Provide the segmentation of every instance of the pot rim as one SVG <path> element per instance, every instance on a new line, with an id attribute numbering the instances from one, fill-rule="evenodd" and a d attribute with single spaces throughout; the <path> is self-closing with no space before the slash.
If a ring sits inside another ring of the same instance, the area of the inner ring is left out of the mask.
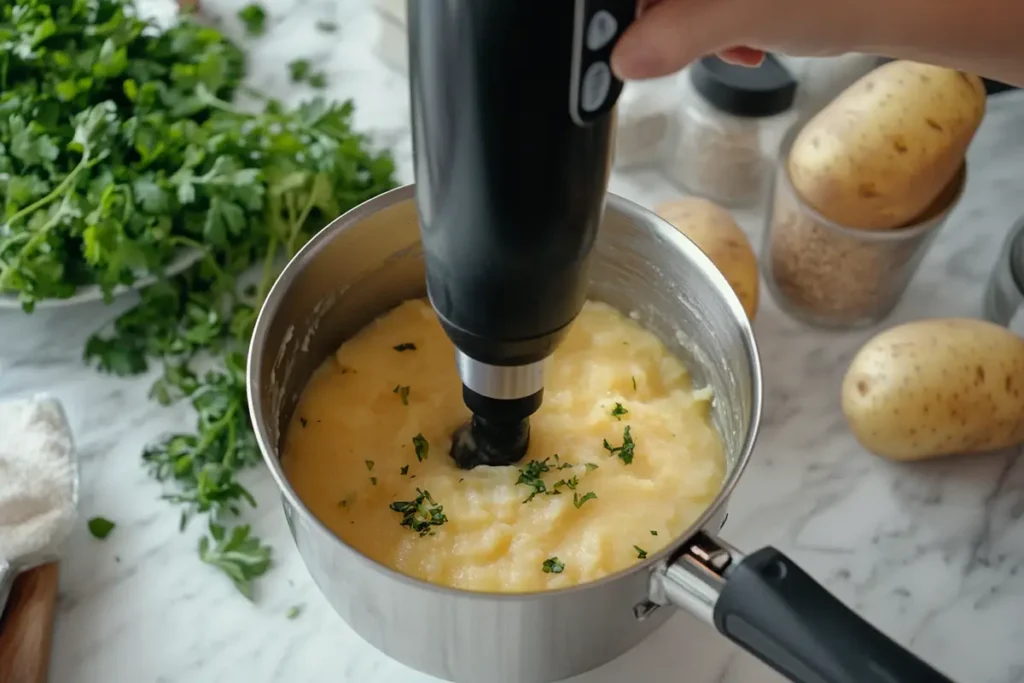
<path id="1" fill-rule="evenodd" d="M 729 498 L 748 464 L 758 435 L 762 411 L 763 381 L 759 352 L 750 322 L 738 298 L 720 271 L 696 244 L 666 221 L 641 205 L 610 192 L 606 192 L 606 211 L 609 204 L 622 214 L 640 214 L 655 227 L 659 237 L 673 242 L 675 247 L 689 255 L 727 298 L 745 343 L 747 359 L 751 369 L 751 392 L 750 421 L 739 455 L 715 498 L 692 524 L 663 548 L 643 561 L 593 581 L 553 590 L 502 593 L 461 589 L 436 584 L 407 575 L 374 560 L 344 541 L 311 512 L 291 486 L 274 451 L 271 435 L 257 408 L 262 406 L 258 360 L 266 354 L 265 339 L 269 328 L 279 309 L 284 295 L 299 274 L 337 234 L 384 209 L 415 198 L 415 184 L 408 184 L 390 190 L 363 202 L 332 221 L 309 240 L 287 264 L 272 286 L 258 314 L 247 355 L 246 383 L 250 417 L 261 453 L 280 493 L 290 507 L 357 557 L 394 579 L 419 588 L 471 599 L 511 601 L 546 599 L 598 587 L 642 570 L 652 571 L 673 561 L 684 544 L 707 524 Z"/>

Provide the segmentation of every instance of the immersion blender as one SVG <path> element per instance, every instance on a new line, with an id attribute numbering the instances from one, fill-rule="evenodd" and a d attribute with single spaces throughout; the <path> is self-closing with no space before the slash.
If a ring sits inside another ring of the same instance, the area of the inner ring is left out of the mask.
<path id="1" fill-rule="evenodd" d="M 614 106 L 623 85 L 610 71 L 611 48 L 636 14 L 636 0 L 582 0 L 539 3 L 516 0 L 409 0 L 408 9 L 410 82 L 417 206 L 420 220 L 429 299 L 448 337 L 454 344 L 464 400 L 473 417 L 453 437 L 452 456 L 460 467 L 512 464 L 525 456 L 529 437 L 529 417 L 541 406 L 544 363 L 564 337 L 586 301 L 590 255 L 603 212 L 614 147 Z"/>

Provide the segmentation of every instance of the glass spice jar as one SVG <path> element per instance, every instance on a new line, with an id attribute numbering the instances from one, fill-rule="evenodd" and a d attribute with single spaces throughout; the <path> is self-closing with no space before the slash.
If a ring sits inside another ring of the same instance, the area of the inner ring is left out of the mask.
<path id="1" fill-rule="evenodd" d="M 785 137 L 776 160 L 772 191 L 769 196 L 761 257 L 767 287 L 780 308 L 793 317 L 813 326 L 825 328 L 856 328 L 874 325 L 885 318 L 895 308 L 934 238 L 959 200 L 967 180 L 964 166 L 918 223 L 887 231 L 872 231 L 847 227 L 825 218 L 801 199 L 792 184 L 788 171 L 789 150 L 800 128 L 796 125 Z"/>
<path id="2" fill-rule="evenodd" d="M 666 175 L 689 192 L 728 206 L 748 205 L 762 199 L 766 176 L 783 135 L 797 117 L 792 107 L 797 89 L 796 81 L 785 67 L 772 55 L 768 55 L 758 68 L 730 65 L 715 57 L 705 58 L 689 66 L 684 84 L 683 102 L 677 118 L 672 152 L 664 163 Z"/>
<path id="3" fill-rule="evenodd" d="M 988 282 L 984 298 L 984 316 L 990 321 L 1008 328 L 1019 335 L 1024 336 L 1024 217 L 1022 217 L 1010 231 Z"/>

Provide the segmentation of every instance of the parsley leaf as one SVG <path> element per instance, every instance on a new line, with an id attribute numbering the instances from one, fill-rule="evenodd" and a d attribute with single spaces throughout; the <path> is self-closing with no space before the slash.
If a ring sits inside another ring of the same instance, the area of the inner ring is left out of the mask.
<path id="1" fill-rule="evenodd" d="M 256 3 L 251 3 L 238 12 L 238 16 L 245 28 L 246 32 L 249 36 L 258 36 L 264 34 L 267 15 L 262 6 Z"/>
<path id="2" fill-rule="evenodd" d="M 593 491 L 588 492 L 581 496 L 575 491 L 573 495 L 573 500 L 574 506 L 578 509 L 582 507 L 587 501 L 592 500 L 597 498 L 597 496 Z"/>
<path id="3" fill-rule="evenodd" d="M 610 414 L 617 419 L 615 420 L 621 420 L 622 416 L 627 414 L 629 411 L 623 407 L 621 403 L 616 402 Z"/>
<path id="4" fill-rule="evenodd" d="M 624 464 L 628 465 L 632 463 L 634 456 L 634 451 L 635 445 L 630 432 L 631 426 L 627 425 L 624 430 L 623 437 L 623 445 L 614 447 L 605 439 L 602 446 L 611 454 L 616 455 L 621 459 Z"/>
<path id="5" fill-rule="evenodd" d="M 565 566 L 557 557 L 552 557 L 545 560 L 542 565 L 542 571 L 545 573 L 561 574 L 564 570 Z"/>
<path id="6" fill-rule="evenodd" d="M 116 526 L 116 523 L 102 517 L 93 517 L 88 522 L 88 528 L 91 534 L 96 538 L 101 540 L 106 539 Z"/>
<path id="7" fill-rule="evenodd" d="M 240 592 L 248 598 L 252 600 L 252 580 L 266 572 L 271 562 L 271 549 L 260 542 L 258 538 L 250 535 L 250 527 L 246 525 L 239 525 L 227 532 L 223 526 L 212 523 L 209 525 L 210 537 L 202 536 L 199 542 L 199 553 L 201 561 L 219 568 L 230 577 Z"/>
<path id="8" fill-rule="evenodd" d="M 301 82 L 308 78 L 312 71 L 312 67 L 310 61 L 306 59 L 296 59 L 288 64 L 289 73 L 292 81 L 297 82 Z"/>
<path id="9" fill-rule="evenodd" d="M 408 399 L 410 390 L 410 386 L 403 386 L 399 385 L 393 389 L 393 393 L 398 395 L 403 405 L 408 405 L 409 403 Z"/>
<path id="10" fill-rule="evenodd" d="M 428 491 L 417 488 L 417 497 L 412 501 L 397 501 L 390 504 L 390 509 L 403 515 L 400 524 L 416 532 L 422 537 L 432 533 L 431 527 L 441 525 L 449 521 L 443 513 L 443 506 L 436 504 Z"/>
<path id="11" fill-rule="evenodd" d="M 534 460 L 527 463 L 526 467 L 519 469 L 519 476 L 515 485 L 524 485 L 532 489 L 531 494 L 522 503 L 528 503 L 533 500 L 536 496 L 547 492 L 547 487 L 541 475 L 549 471 L 548 459 L 541 461 Z"/>
<path id="12" fill-rule="evenodd" d="M 429 444 L 425 437 L 420 432 L 412 438 L 412 443 L 413 443 L 417 460 L 421 462 L 429 456 Z"/>

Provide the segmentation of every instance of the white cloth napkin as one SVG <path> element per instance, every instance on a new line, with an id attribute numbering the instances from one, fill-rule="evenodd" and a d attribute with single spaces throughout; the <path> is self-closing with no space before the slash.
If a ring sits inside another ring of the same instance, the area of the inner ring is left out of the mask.
<path id="1" fill-rule="evenodd" d="M 43 395 L 0 403 L 0 616 L 12 583 L 18 572 L 56 558 L 58 547 L 68 534 L 75 519 L 78 495 L 78 473 L 70 427 L 60 401 Z"/>

